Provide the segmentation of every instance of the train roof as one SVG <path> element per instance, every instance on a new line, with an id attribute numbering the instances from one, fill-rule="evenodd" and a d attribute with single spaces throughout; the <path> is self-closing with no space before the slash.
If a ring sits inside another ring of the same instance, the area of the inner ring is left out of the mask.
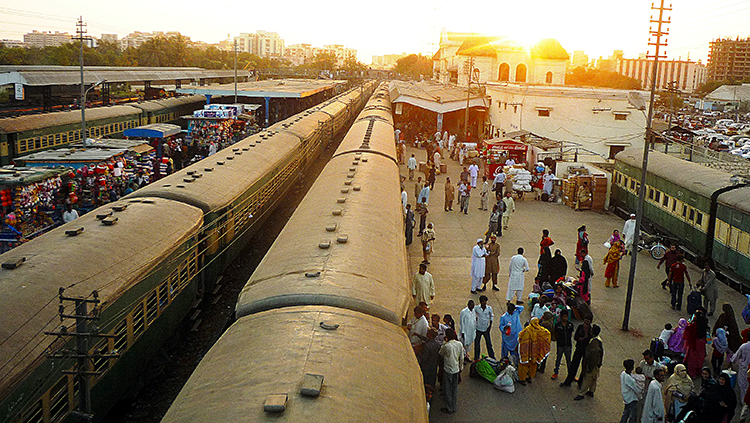
<path id="1" fill-rule="evenodd" d="M 730 180 L 732 175 L 726 172 L 708 167 L 652 150 L 649 154 L 648 171 L 652 174 L 709 198 L 716 190 L 732 184 Z M 643 148 L 627 148 L 616 155 L 614 160 L 622 162 L 640 169 L 642 164 Z"/>
<path id="2" fill-rule="evenodd" d="M 408 339 L 401 328 L 370 316 L 344 309 L 319 306 L 306 306 L 278 309 L 241 318 L 229 328 L 203 358 L 163 418 L 162 423 L 178 423 L 217 421 L 230 422 L 258 422 L 263 421 L 290 422 L 315 421 L 419 423 L 428 421 L 422 376 Z M 319 398 L 300 395 L 300 386 L 306 374 L 321 375 L 323 380 Z M 287 394 L 286 410 L 279 413 L 264 413 L 264 402 L 269 394 Z M 336 326 L 334 330 L 324 329 L 321 324 Z"/>
<path id="3" fill-rule="evenodd" d="M 724 193 L 718 196 L 718 202 L 727 205 L 745 212 L 750 212 L 750 187 L 742 187 Z"/>
<path id="4" fill-rule="evenodd" d="M 269 175 L 288 155 L 296 152 L 300 142 L 299 138 L 289 133 L 272 131 L 263 131 L 230 146 L 188 167 L 176 172 L 130 194 L 125 198 L 154 197 L 166 198 L 186 203 L 202 209 L 204 213 L 212 212 L 227 206 L 249 190 L 251 186 L 268 182 L 264 177 Z M 191 176 L 200 175 L 197 179 Z"/>
<path id="5" fill-rule="evenodd" d="M 409 276 L 402 230 L 403 213 L 400 201 L 399 172 L 395 161 L 379 155 L 358 153 L 340 156 L 331 159 L 294 213 L 241 292 L 237 304 L 236 315 L 241 316 L 273 308 L 301 304 L 326 304 L 365 312 L 396 324 L 405 316 L 411 299 L 409 295 Z M 392 144 L 393 134 L 388 132 L 388 139 Z"/>
<path id="6" fill-rule="evenodd" d="M 138 282 L 178 248 L 181 243 L 197 233 L 203 222 L 201 210 L 177 202 L 156 198 L 150 203 L 131 203 L 120 201 L 101 207 L 24 244 L 0 256 L 1 263 L 15 262 L 21 258 L 27 260 L 19 267 L 12 270 L 0 268 L 0 335 L 0 395 L 23 374 L 25 369 L 33 363 L 50 343 L 42 332 L 55 329 L 58 324 L 58 288 L 66 287 L 66 296 L 89 296 L 93 290 L 98 290 L 103 307 L 120 296 Z M 112 214 L 119 219 L 114 225 L 107 226 L 97 219 L 97 214 L 111 211 L 110 206 L 126 204 L 127 209 Z M 65 231 L 84 228 L 83 232 L 76 236 L 67 236 Z"/>
<path id="7" fill-rule="evenodd" d="M 358 116 L 339 146 L 334 155 L 356 152 L 376 153 L 391 158 L 395 163 L 397 160 L 397 154 L 392 122 L 378 116 L 381 112 L 378 110 L 369 112 L 365 110 Z"/>
<path id="8" fill-rule="evenodd" d="M 318 111 L 310 109 L 292 116 L 282 121 L 275 124 L 268 128 L 271 131 L 287 132 L 296 136 L 301 140 L 308 139 L 315 131 L 319 130 L 321 122 L 329 121 L 332 118 L 328 114 Z"/>
<path id="9" fill-rule="evenodd" d="M 72 124 L 81 124 L 81 111 L 80 110 L 74 110 L 22 116 L 0 119 L 0 132 L 7 133 L 26 132 L 26 131 L 43 129 L 49 127 L 55 127 Z M 114 106 L 86 108 L 86 119 L 89 121 L 133 115 L 138 115 L 142 113 L 140 109 L 127 105 L 118 105 Z"/>
<path id="10" fill-rule="evenodd" d="M 206 103 L 206 97 L 203 95 L 186 95 L 188 96 L 175 97 L 163 99 L 133 103 L 129 104 L 133 106 L 148 112 L 158 111 L 162 109 L 175 107 L 187 104 L 193 104 L 199 102 Z"/>

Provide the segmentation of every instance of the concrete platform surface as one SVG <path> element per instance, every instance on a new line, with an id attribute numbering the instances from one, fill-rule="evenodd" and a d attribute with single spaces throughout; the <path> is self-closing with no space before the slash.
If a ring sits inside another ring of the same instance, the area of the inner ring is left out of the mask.
<path id="1" fill-rule="evenodd" d="M 444 403 L 441 392 L 435 394 L 430 415 L 432 422 L 619 422 L 623 407 L 619 378 L 623 360 L 631 358 L 639 362 L 651 339 L 659 334 L 668 321 L 675 327 L 680 318 L 688 318 L 683 300 L 682 312 L 671 310 L 669 292 L 661 289 L 660 282 L 666 277 L 663 269 L 656 270 L 657 261 L 644 252 L 638 256 L 629 331 L 621 331 L 630 266 L 630 255 L 621 260 L 619 276 L 620 289 L 605 288 L 603 258 L 608 250 L 603 245 L 615 229 L 622 231 L 624 221 L 613 214 L 587 211 L 577 212 L 562 204 L 546 203 L 534 200 L 530 194 L 523 200 L 516 199 L 516 211 L 510 220 L 509 227 L 498 240 L 501 247 L 500 260 L 499 291 L 485 290 L 495 315 L 491 335 L 496 354 L 500 355 L 501 337 L 497 322 L 505 310 L 509 260 L 519 246 L 523 246 L 532 271 L 527 273 L 524 298 L 530 293 L 536 271 L 542 229 L 548 229 L 555 243 L 552 252 L 559 247 L 568 262 L 568 274 L 577 276 L 574 269 L 574 255 L 578 226 L 586 224 L 590 240 L 590 252 L 595 264 L 591 292 L 591 306 L 595 323 L 602 327 L 602 337 L 605 354 L 595 397 L 573 402 L 578 391 L 574 388 L 562 388 L 558 385 L 567 374 L 563 358 L 558 380 L 549 379 L 554 368 L 555 346 L 553 342 L 545 373 L 538 373 L 532 384 L 525 386 L 517 384 L 515 393 L 511 394 L 495 390 L 490 383 L 468 377 L 468 365 L 464 370 L 458 393 L 458 411 L 451 415 L 439 411 Z M 479 187 L 472 193 L 468 215 L 460 214 L 458 205 L 454 201 L 453 212 L 443 212 L 445 178 L 450 177 L 453 184 L 459 180 L 460 166 L 456 161 L 443 159 L 448 163 L 448 174 L 438 175 L 432 194 L 427 221 L 435 224 L 436 240 L 428 271 L 433 275 L 436 285 L 436 295 L 430 313 L 451 314 L 458 324 L 460 312 L 471 298 L 478 304 L 479 294 L 470 294 L 471 279 L 470 275 L 471 251 L 478 238 L 483 238 L 488 225 L 490 211 L 480 211 Z M 745 297 L 720 283 L 718 309 L 724 301 L 733 305 L 741 331 L 746 326 L 739 314 L 746 304 Z M 411 271 L 415 274 L 422 259 L 421 246 L 414 230 L 415 242 L 408 247 Z M 410 204 L 415 205 L 414 182 L 408 180 L 408 170 L 401 164 Z M 426 151 L 409 148 L 406 155 L 415 154 L 418 161 L 426 161 Z M 699 269 L 691 264 L 687 264 L 694 283 L 700 278 Z M 529 321 L 529 308 L 522 315 L 522 322 Z M 719 313 L 708 319 L 712 326 Z M 482 353 L 487 354 L 483 340 Z M 577 328 L 581 321 L 572 321 Z M 738 421 L 739 406 L 734 421 Z M 424 175 L 416 171 L 415 177 Z"/>

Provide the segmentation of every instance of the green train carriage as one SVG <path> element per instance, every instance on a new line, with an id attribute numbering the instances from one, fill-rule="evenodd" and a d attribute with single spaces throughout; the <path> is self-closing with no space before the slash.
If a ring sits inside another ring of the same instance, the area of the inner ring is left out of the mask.
<path id="1" fill-rule="evenodd" d="M 151 199 L 134 204 L 122 201 L 100 208 L 0 256 L 3 263 L 26 259 L 17 269 L 0 269 L 0 306 L 4 311 L 0 326 L 0 422 L 44 423 L 62 421 L 80 400 L 80 388 L 72 375 L 64 375 L 62 371 L 76 369 L 75 359 L 45 358 L 45 352 L 58 352 L 74 345 L 74 339 L 53 343 L 54 338 L 43 333 L 58 329 L 58 302 L 55 296 L 59 287 L 66 287 L 65 296 L 86 297 L 97 289 L 101 300 L 100 318 L 96 323 L 100 332 L 115 337 L 93 341 L 89 352 L 105 354 L 116 351 L 120 356 L 89 361 L 87 371 L 103 372 L 92 379 L 91 399 L 94 411 L 107 410 L 122 396 L 138 384 L 139 373 L 132 370 L 142 367 L 171 335 L 190 309 L 196 290 L 198 243 L 203 214 L 198 208 L 165 199 Z M 125 204 L 127 208 L 112 213 L 119 220 L 112 226 L 105 225 L 96 215 Z M 67 236 L 66 231 L 84 229 L 78 236 Z M 70 327 L 75 321 L 68 319 L 62 323 Z M 72 305 L 65 312 L 73 314 Z"/>
<path id="2" fill-rule="evenodd" d="M 712 258 L 721 276 L 731 286 L 743 292 L 750 290 L 750 251 L 750 189 L 735 185 L 731 174 L 654 151 L 649 154 L 648 172 L 646 178 L 646 198 L 644 204 L 644 221 L 653 225 L 657 230 L 677 240 L 683 250 L 693 259 Z M 616 155 L 611 201 L 614 206 L 628 212 L 637 211 L 639 182 L 641 177 L 642 149 L 629 148 Z"/>

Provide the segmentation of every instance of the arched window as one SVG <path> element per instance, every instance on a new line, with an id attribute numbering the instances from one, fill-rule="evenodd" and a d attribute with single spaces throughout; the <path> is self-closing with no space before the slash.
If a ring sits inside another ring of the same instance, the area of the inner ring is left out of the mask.
<path id="1" fill-rule="evenodd" d="M 506 63 L 502 63 L 499 68 L 499 72 L 498 81 L 509 81 L 510 66 Z"/>
<path id="2" fill-rule="evenodd" d="M 518 82 L 526 82 L 526 78 L 527 68 L 524 64 L 519 64 L 516 68 L 516 76 L 515 81 Z"/>
<path id="3" fill-rule="evenodd" d="M 551 84 L 553 80 L 553 73 L 550 71 L 546 73 L 546 76 L 545 81 L 547 84 Z"/>

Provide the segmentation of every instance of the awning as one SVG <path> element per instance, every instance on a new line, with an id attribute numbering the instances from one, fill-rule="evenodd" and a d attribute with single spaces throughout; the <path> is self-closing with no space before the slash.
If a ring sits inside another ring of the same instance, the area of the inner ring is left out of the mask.
<path id="1" fill-rule="evenodd" d="M 165 138 L 170 136 L 179 134 L 181 131 L 181 127 L 177 125 L 161 123 L 151 124 L 125 130 L 122 134 L 127 137 L 144 138 Z"/>
<path id="2" fill-rule="evenodd" d="M 151 151 L 154 148 L 147 144 L 140 144 L 142 145 L 135 146 L 129 149 L 134 152 L 134 153 L 141 154 Z"/>

